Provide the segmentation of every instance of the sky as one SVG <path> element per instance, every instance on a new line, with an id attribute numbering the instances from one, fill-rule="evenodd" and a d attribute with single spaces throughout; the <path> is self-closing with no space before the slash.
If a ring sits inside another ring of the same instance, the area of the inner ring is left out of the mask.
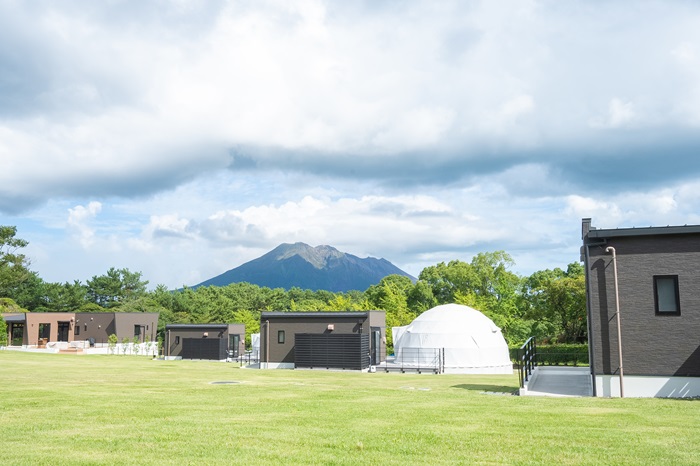
<path id="1" fill-rule="evenodd" d="M 0 0 L 0 225 L 16 225 L 33 269 L 47 282 L 84 282 L 114 267 L 140 272 L 150 287 L 194 285 L 258 257 L 284 242 L 329 245 L 355 256 L 385 258 L 415 277 L 426 266 L 453 260 L 469 261 L 477 253 L 504 250 L 516 261 L 511 270 L 523 276 L 579 261 L 582 217 L 603 228 L 700 224 L 700 3 L 687 1 L 364 1 L 104 1 Z"/>

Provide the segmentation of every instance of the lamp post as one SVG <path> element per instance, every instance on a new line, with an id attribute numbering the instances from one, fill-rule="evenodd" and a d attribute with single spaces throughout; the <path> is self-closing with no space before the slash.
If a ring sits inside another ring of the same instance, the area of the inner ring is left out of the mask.
<path id="1" fill-rule="evenodd" d="M 620 397 L 624 399 L 623 370 L 622 348 L 621 335 L 620 311 L 619 300 L 619 294 L 617 270 L 616 259 L 616 251 L 614 247 L 610 246 L 606 248 L 606 252 L 612 253 L 615 294 L 616 308 L 616 315 L 618 348 L 619 366 L 619 375 Z"/>

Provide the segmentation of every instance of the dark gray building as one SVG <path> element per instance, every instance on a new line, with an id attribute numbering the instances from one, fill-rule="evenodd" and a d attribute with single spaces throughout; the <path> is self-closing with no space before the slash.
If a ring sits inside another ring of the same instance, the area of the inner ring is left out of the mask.
<path id="1" fill-rule="evenodd" d="M 362 312 L 263 312 L 261 316 L 260 339 L 260 368 L 306 368 L 363 370 L 386 360 L 386 350 L 385 331 L 386 327 L 384 311 L 366 311 Z"/>
<path id="2" fill-rule="evenodd" d="M 116 335 L 120 343 L 124 337 L 132 341 L 135 337 L 140 343 L 156 341 L 159 313 L 121 313 L 117 312 L 103 313 L 92 313 L 76 312 L 75 317 L 75 324 L 74 331 L 75 339 L 88 340 L 98 343 L 106 343 L 110 334 Z"/>
<path id="3" fill-rule="evenodd" d="M 585 218 L 582 222 L 582 260 L 585 264 L 590 357 L 594 391 L 596 396 L 620 396 L 620 370 L 622 366 L 624 396 L 690 397 L 700 395 L 700 225 L 639 228 L 597 229 L 591 225 L 591 219 Z M 622 365 L 620 362 L 618 341 L 621 341 Z M 620 326 L 616 325 L 618 302 Z M 617 271 L 617 287 L 615 281 L 615 267 Z"/>
<path id="4" fill-rule="evenodd" d="M 165 329 L 166 333 L 164 345 L 164 357 L 175 359 L 199 359 L 224 360 L 230 357 L 237 358 L 245 352 L 245 324 L 168 324 Z"/>

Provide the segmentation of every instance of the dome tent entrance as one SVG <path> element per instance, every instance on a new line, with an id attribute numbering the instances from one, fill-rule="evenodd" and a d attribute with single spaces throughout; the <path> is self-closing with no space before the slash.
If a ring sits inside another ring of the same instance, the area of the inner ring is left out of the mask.
<path id="1" fill-rule="evenodd" d="M 398 340 L 394 342 L 396 361 L 406 365 L 423 365 L 431 363 L 426 358 L 433 359 L 437 350 L 444 351 L 443 366 L 445 373 L 501 374 L 512 374 L 513 370 L 507 344 L 499 328 L 484 314 L 467 306 L 455 304 L 448 304 L 435 307 L 426 311 L 419 316 L 400 333 Z"/>

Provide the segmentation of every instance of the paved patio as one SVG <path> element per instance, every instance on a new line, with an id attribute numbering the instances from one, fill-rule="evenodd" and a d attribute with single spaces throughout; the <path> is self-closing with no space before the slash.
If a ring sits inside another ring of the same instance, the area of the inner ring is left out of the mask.
<path id="1" fill-rule="evenodd" d="M 592 388 L 590 371 L 589 367 L 551 367 L 537 366 L 535 370 L 524 388 L 520 390 L 520 396 L 543 396 L 566 397 L 575 397 L 592 396 Z"/>

